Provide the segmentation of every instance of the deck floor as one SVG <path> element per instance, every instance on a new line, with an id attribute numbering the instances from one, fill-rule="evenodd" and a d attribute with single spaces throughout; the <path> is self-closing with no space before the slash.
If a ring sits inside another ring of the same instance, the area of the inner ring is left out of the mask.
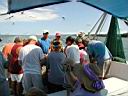
<path id="1" fill-rule="evenodd" d="M 105 90 L 109 91 L 108 92 L 107 95 L 102 95 L 105 96 L 128 96 L 128 81 L 125 81 L 121 79 L 113 77 L 110 78 L 105 80 L 104 79 L 104 83 L 106 87 L 105 86 Z M 50 94 L 47 96 L 66 96 L 66 90 L 62 91 Z M 105 92 L 107 91 L 101 91 L 101 94 L 107 94 Z"/>

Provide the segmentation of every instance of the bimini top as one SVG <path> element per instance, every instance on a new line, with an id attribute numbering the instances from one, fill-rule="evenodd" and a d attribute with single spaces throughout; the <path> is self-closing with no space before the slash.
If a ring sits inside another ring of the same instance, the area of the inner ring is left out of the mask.
<path id="1" fill-rule="evenodd" d="M 86 4 L 90 5 L 96 8 L 108 13 L 116 17 L 126 19 L 124 18 L 128 18 L 128 7 L 127 3 L 128 5 L 128 0 L 77 0 L 78 2 L 82 2 Z"/>
<path id="2" fill-rule="evenodd" d="M 67 2 L 69 2 L 69 0 L 8 0 L 8 13 L 13 13 L 26 10 L 34 8 L 46 6 L 56 4 Z"/>
<path id="3" fill-rule="evenodd" d="M 90 5 L 94 7 L 110 14 L 114 16 L 119 18 L 124 19 L 128 18 L 128 0 L 75 0 L 78 2 L 82 2 L 86 4 Z M 34 8 L 46 6 L 55 4 L 68 2 L 71 1 L 75 1 L 73 0 L 8 0 L 8 13 L 12 13 L 26 10 Z"/>

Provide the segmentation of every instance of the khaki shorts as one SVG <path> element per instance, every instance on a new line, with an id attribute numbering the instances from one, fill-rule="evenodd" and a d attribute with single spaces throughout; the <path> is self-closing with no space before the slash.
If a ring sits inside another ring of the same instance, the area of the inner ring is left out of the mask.
<path id="1" fill-rule="evenodd" d="M 102 77 L 108 77 L 109 76 L 109 72 L 111 64 L 111 59 L 107 59 L 109 60 L 105 60 L 103 65 L 102 72 Z"/>

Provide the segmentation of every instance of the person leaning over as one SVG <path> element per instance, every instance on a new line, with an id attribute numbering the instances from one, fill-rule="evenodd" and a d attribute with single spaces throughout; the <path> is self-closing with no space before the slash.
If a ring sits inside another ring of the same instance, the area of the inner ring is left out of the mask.
<path id="1" fill-rule="evenodd" d="M 109 50 L 103 42 L 95 40 L 91 40 L 87 37 L 84 37 L 83 39 L 83 43 L 86 48 L 87 46 L 87 51 L 89 55 L 90 61 L 91 63 L 93 59 L 95 59 L 97 63 L 97 64 L 101 70 L 102 72 L 102 76 L 99 77 L 104 78 L 106 78 L 109 72 L 110 67 L 111 63 L 112 56 Z"/>
<path id="2" fill-rule="evenodd" d="M 78 39 L 76 43 L 78 45 L 80 54 L 80 63 L 83 64 L 88 64 L 89 62 L 89 57 L 86 51 L 84 44 L 82 43 L 82 39 Z"/>
<path id="3" fill-rule="evenodd" d="M 43 89 L 44 85 L 43 87 L 42 79 L 41 68 L 40 61 L 44 59 L 44 57 L 45 59 L 44 54 L 42 50 L 39 46 L 36 45 L 37 41 L 37 37 L 35 36 L 30 36 L 28 39 L 28 44 L 21 49 L 19 55 L 19 60 L 22 66 L 23 70 L 23 81 L 24 87 L 23 85 L 25 93 L 27 93 L 30 88 L 32 87 L 36 87 L 40 89 Z"/>

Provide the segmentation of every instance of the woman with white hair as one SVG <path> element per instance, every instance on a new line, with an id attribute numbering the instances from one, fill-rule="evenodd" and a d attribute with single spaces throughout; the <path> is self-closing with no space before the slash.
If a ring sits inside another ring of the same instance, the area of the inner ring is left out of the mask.
<path id="1" fill-rule="evenodd" d="M 44 89 L 42 88 L 44 87 L 42 81 L 41 66 L 40 61 L 44 59 L 45 58 L 44 54 L 42 50 L 39 46 L 36 45 L 37 41 L 37 37 L 35 36 L 30 36 L 28 39 L 28 44 L 22 48 L 21 49 L 20 51 L 18 61 L 19 59 L 21 66 L 22 64 L 23 72 L 23 84 L 25 85 L 23 85 L 25 93 L 27 93 L 30 88 L 32 87 L 36 87 L 40 89 Z"/>

